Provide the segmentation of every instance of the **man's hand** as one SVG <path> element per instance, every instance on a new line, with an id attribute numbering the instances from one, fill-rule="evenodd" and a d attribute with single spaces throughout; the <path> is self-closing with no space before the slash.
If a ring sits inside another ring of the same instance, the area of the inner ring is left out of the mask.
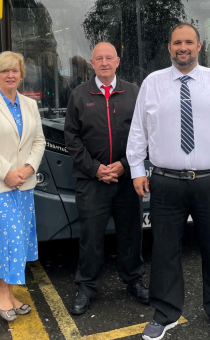
<path id="1" fill-rule="evenodd" d="M 125 173 L 124 167 L 123 166 L 121 162 L 119 161 L 116 162 L 106 166 L 113 172 L 119 176 L 117 177 L 119 177 Z"/>
<path id="2" fill-rule="evenodd" d="M 96 172 L 96 177 L 97 177 L 101 180 L 108 184 L 110 184 L 112 182 L 118 182 L 117 178 L 118 176 L 118 175 L 112 172 L 108 167 L 109 166 L 106 166 L 102 164 L 101 164 L 98 169 L 97 174 Z"/>
<path id="3" fill-rule="evenodd" d="M 134 179 L 133 180 L 133 184 L 136 191 L 138 195 L 143 197 L 147 198 L 147 197 L 144 192 L 143 189 L 145 188 L 146 191 L 149 192 L 149 184 L 148 180 L 146 176 L 142 176 L 144 177 L 138 177 Z"/>
<path id="4" fill-rule="evenodd" d="M 117 178 L 121 176 L 125 171 L 120 161 L 107 165 L 107 169 L 101 171 L 104 175 L 101 179 L 107 183 L 116 182 L 118 182 L 118 180 Z"/>
<path id="5" fill-rule="evenodd" d="M 16 170 L 14 171 L 9 171 L 6 176 L 4 180 L 5 186 L 10 188 L 15 189 L 19 187 L 25 183 L 27 181 L 24 178 L 23 174 L 20 171 Z"/>
<path id="6" fill-rule="evenodd" d="M 95 176 L 99 178 L 101 180 L 102 180 L 103 174 L 102 175 L 102 170 L 106 170 L 107 168 L 105 165 L 101 164 L 100 165 L 97 171 Z"/>

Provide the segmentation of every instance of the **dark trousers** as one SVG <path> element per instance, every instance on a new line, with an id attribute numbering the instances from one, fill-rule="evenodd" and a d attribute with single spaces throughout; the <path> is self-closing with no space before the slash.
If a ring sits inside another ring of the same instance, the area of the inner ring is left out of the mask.
<path id="1" fill-rule="evenodd" d="M 202 258 L 203 290 L 203 305 L 207 314 L 210 315 L 210 177 L 201 178 L 193 180 L 186 180 L 174 179 L 153 174 L 150 181 L 151 203 L 151 222 L 154 239 L 150 283 L 150 303 L 155 309 L 154 320 L 163 325 L 166 325 L 179 319 L 182 313 L 184 301 L 184 287 L 181 252 L 182 252 L 182 240 L 184 228 L 190 213 L 192 216 Z"/>
<path id="2" fill-rule="evenodd" d="M 120 179 L 118 183 L 107 184 L 96 179 L 94 180 L 78 179 L 76 187 L 76 201 L 78 209 L 80 226 L 81 226 L 80 247 L 80 251 L 78 267 L 75 281 L 78 286 L 78 291 L 83 293 L 90 298 L 94 296 L 97 291 L 103 271 L 104 257 L 104 237 L 109 218 L 112 215 L 114 219 L 117 237 L 118 257 L 118 271 L 120 276 L 125 284 L 133 284 L 141 277 L 144 270 L 144 266 L 141 254 L 142 233 L 139 198 L 134 189 L 133 184 L 131 179 Z"/>

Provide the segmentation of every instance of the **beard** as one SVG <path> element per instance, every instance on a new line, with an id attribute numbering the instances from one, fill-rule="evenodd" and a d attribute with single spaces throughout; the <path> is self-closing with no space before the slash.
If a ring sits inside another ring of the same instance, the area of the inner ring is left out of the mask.
<path id="1" fill-rule="evenodd" d="M 198 56 L 194 57 L 192 57 L 190 53 L 188 60 L 184 61 L 180 60 L 178 56 L 178 54 L 176 54 L 176 57 L 171 58 L 171 60 L 175 67 L 176 67 L 180 69 L 186 69 L 191 66 L 198 62 Z"/>

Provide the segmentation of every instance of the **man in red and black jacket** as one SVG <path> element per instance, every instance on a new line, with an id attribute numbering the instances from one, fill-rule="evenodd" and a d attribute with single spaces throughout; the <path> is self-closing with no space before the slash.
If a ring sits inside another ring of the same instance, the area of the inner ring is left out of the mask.
<path id="1" fill-rule="evenodd" d="M 79 262 L 75 281 L 78 286 L 78 293 L 71 303 L 71 314 L 81 314 L 87 311 L 91 300 L 97 292 L 103 270 L 104 254 L 104 238 L 106 226 L 111 215 L 114 219 L 118 245 L 118 272 L 123 281 L 127 286 L 127 290 L 143 303 L 148 303 L 148 291 L 143 282 L 142 275 L 144 271 L 144 265 L 141 255 L 141 228 L 140 201 L 134 189 L 126 156 L 126 147 L 128 135 L 139 87 L 118 78 L 115 73 L 120 61 L 114 46 L 106 42 L 101 42 L 95 46 L 91 60 L 91 64 L 95 72 L 96 76 L 90 80 L 76 87 L 71 94 L 67 110 L 65 126 L 65 140 L 67 149 L 74 162 L 72 176 L 77 177 L 76 194 L 76 201 L 81 229 Z"/>

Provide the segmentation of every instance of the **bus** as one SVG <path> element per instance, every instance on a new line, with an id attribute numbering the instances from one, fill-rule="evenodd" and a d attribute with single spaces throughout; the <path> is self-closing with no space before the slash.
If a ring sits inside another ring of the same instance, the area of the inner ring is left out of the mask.
<path id="1" fill-rule="evenodd" d="M 147 75 L 154 71 L 171 66 L 171 62 L 167 47 L 169 29 L 180 21 L 186 21 L 195 25 L 201 36 L 202 48 L 199 54 L 199 65 L 210 67 L 210 1 L 167 0 L 115 0 L 111 1 L 103 0 L 38 0 L 0 0 L 0 51 L 10 50 L 22 53 L 25 59 L 26 69 L 26 76 L 19 89 L 20 93 L 35 99 L 39 109 L 46 141 L 46 149 L 37 174 L 37 185 L 35 189 L 35 198 L 38 240 L 42 241 L 66 238 L 79 238 L 80 231 L 77 208 L 75 202 L 75 178 L 71 177 L 72 161 L 66 150 L 64 142 L 64 126 L 67 104 L 72 91 L 76 86 L 90 79 L 93 75 L 93 71 L 89 61 L 95 44 L 101 41 L 108 41 L 114 45 L 120 58 L 120 64 L 116 72 L 120 78 L 136 84 L 140 87 Z M 149 201 L 149 193 L 147 198 L 143 200 L 143 228 L 150 228 Z M 152 175 L 152 164 L 146 158 L 145 165 L 148 178 Z M 114 224 L 111 217 L 107 229 L 107 233 L 114 233 Z"/>
<path id="2" fill-rule="evenodd" d="M 73 162 L 65 147 L 64 138 L 64 126 L 65 118 L 56 118 L 48 119 L 42 118 L 43 129 L 46 140 L 46 149 L 41 163 L 37 173 L 37 185 L 35 189 L 35 201 L 37 225 L 37 231 L 38 239 L 42 241 L 61 238 L 77 238 L 80 234 L 80 229 L 77 209 L 75 201 L 75 190 L 76 178 L 71 177 L 71 173 Z M 143 200 L 143 228 L 150 228 L 149 209 L 149 193 L 148 198 Z M 107 227 L 106 233 L 110 234 L 115 232 L 113 219 L 111 217 Z M 145 162 L 147 175 L 150 176 L 152 171 L 152 165 L 147 159 Z"/>

